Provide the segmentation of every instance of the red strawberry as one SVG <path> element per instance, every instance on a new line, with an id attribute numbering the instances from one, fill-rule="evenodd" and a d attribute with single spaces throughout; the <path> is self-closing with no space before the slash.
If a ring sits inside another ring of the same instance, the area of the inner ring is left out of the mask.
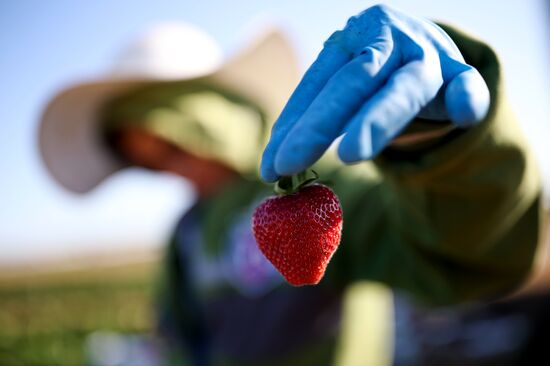
<path id="1" fill-rule="evenodd" d="M 256 208 L 253 217 L 253 231 L 260 249 L 267 258 L 285 278 L 291 284 L 295 286 L 319 283 L 324 274 L 329 261 L 340 243 L 343 219 L 341 206 L 338 198 L 330 188 L 320 184 L 312 184 L 298 189 L 295 193 L 279 196 L 269 197 Z"/>

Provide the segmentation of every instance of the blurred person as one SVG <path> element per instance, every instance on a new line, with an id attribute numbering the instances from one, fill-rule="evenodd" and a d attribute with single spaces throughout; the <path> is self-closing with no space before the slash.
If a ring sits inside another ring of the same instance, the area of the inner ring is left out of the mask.
<path id="1" fill-rule="evenodd" d="M 351 18 L 344 29 L 333 34 L 292 95 L 276 123 L 262 159 L 261 176 L 268 183 L 314 165 L 340 197 L 344 213 L 343 241 L 319 286 L 291 288 L 260 253 L 252 236 L 250 218 L 253 209 L 271 190 L 257 177 L 257 164 L 273 120 L 297 81 L 294 56 L 285 39 L 275 30 L 226 63 L 219 61 L 217 52 L 204 52 L 213 42 L 193 28 L 194 42 L 163 43 L 173 50 L 162 56 L 158 33 L 128 52 L 129 58 L 119 66 L 117 76 L 67 89 L 51 100 L 42 120 L 40 141 L 43 158 L 54 178 L 72 191 L 85 193 L 123 166 L 137 166 L 174 173 L 188 179 L 196 188 L 198 200 L 179 222 L 167 251 L 166 274 L 158 297 L 159 329 L 168 341 L 173 364 L 381 365 L 390 361 L 392 335 L 385 322 L 394 318 L 391 293 L 370 281 L 378 281 L 434 307 L 495 298 L 518 287 L 530 271 L 539 236 L 540 184 L 535 163 L 504 97 L 498 60 L 492 50 L 481 42 L 453 28 L 418 19 L 381 5 Z M 339 156 L 346 166 L 328 156 L 316 162 L 341 134 Z M 178 33 L 173 27 L 167 39 Z M 195 65 L 182 72 L 182 65 Z"/>
<path id="2" fill-rule="evenodd" d="M 256 179 L 260 151 L 269 130 L 268 121 L 275 119 L 298 76 L 296 59 L 290 44 L 280 30 L 267 28 L 251 39 L 248 46 L 224 61 L 219 46 L 206 34 L 190 24 L 171 23 L 157 25 L 120 53 L 110 73 L 99 79 L 77 84 L 62 91 L 51 100 L 43 115 L 39 139 L 43 159 L 50 173 L 62 186 L 75 193 L 87 193 L 115 172 L 128 166 L 137 166 L 176 174 L 188 179 L 196 190 L 197 202 L 177 226 L 175 235 L 168 249 L 166 295 L 160 300 L 161 328 L 178 328 L 180 312 L 172 309 L 184 288 L 175 288 L 182 280 L 177 252 L 183 251 L 192 232 L 197 232 L 198 226 L 187 232 L 188 223 L 201 209 L 217 215 L 212 203 L 230 202 L 233 197 L 244 197 L 262 189 L 267 194 L 270 190 Z M 274 286 L 282 280 L 249 239 L 249 221 L 244 215 L 240 220 L 239 230 L 244 230 L 244 247 L 233 247 L 234 253 L 244 250 L 248 263 L 233 265 L 229 256 L 226 265 L 228 271 L 237 267 L 234 283 L 244 292 L 258 293 L 265 290 L 264 276 Z M 192 262 L 199 264 L 203 275 L 212 276 L 217 272 L 207 255 L 200 255 Z M 201 217 L 200 223 L 215 224 L 224 217 L 213 217 L 211 222 Z M 232 235 L 238 243 L 243 235 L 237 230 Z M 248 274 L 248 264 L 259 274 Z M 195 243 L 196 250 L 203 245 Z"/>

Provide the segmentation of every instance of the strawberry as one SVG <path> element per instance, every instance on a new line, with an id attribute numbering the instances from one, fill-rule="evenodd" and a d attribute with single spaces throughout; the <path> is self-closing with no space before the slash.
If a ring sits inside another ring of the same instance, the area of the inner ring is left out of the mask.
<path id="1" fill-rule="evenodd" d="M 340 243 L 343 219 L 341 206 L 338 198 L 332 190 L 325 185 L 317 184 L 306 185 L 309 181 L 292 190 L 290 194 L 269 197 L 256 208 L 253 217 L 253 231 L 260 250 L 290 284 L 296 286 L 317 284 L 322 279 L 329 261 Z"/>

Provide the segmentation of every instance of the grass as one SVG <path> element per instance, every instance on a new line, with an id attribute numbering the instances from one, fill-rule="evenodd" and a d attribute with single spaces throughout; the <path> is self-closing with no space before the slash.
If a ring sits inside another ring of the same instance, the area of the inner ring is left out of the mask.
<path id="1" fill-rule="evenodd" d="M 145 333 L 151 330 L 153 322 L 152 311 L 152 299 L 158 259 L 146 263 L 119 265 L 115 266 L 65 271 L 55 271 L 44 274 L 38 274 L 10 276 L 0 276 L 0 364 L 4 366 L 33 365 L 86 365 L 84 343 L 87 336 L 97 330 L 109 330 L 125 333 Z"/>

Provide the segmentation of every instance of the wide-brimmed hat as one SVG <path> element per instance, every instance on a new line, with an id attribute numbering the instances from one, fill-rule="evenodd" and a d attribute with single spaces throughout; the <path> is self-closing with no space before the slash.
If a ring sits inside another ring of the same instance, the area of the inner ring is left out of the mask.
<path id="1" fill-rule="evenodd" d="M 116 96 L 150 83 L 200 80 L 240 95 L 261 108 L 269 120 L 273 121 L 283 107 L 299 77 L 296 56 L 286 36 L 279 28 L 271 26 L 262 30 L 233 56 L 224 60 L 219 47 L 212 38 L 196 27 L 182 23 L 169 23 L 155 26 L 141 36 L 120 54 L 110 71 L 96 79 L 74 84 L 62 90 L 47 104 L 39 126 L 39 146 L 42 159 L 53 178 L 68 190 L 78 193 L 88 192 L 113 173 L 123 168 L 122 163 L 105 147 L 100 131 L 100 113 L 103 105 Z"/>

